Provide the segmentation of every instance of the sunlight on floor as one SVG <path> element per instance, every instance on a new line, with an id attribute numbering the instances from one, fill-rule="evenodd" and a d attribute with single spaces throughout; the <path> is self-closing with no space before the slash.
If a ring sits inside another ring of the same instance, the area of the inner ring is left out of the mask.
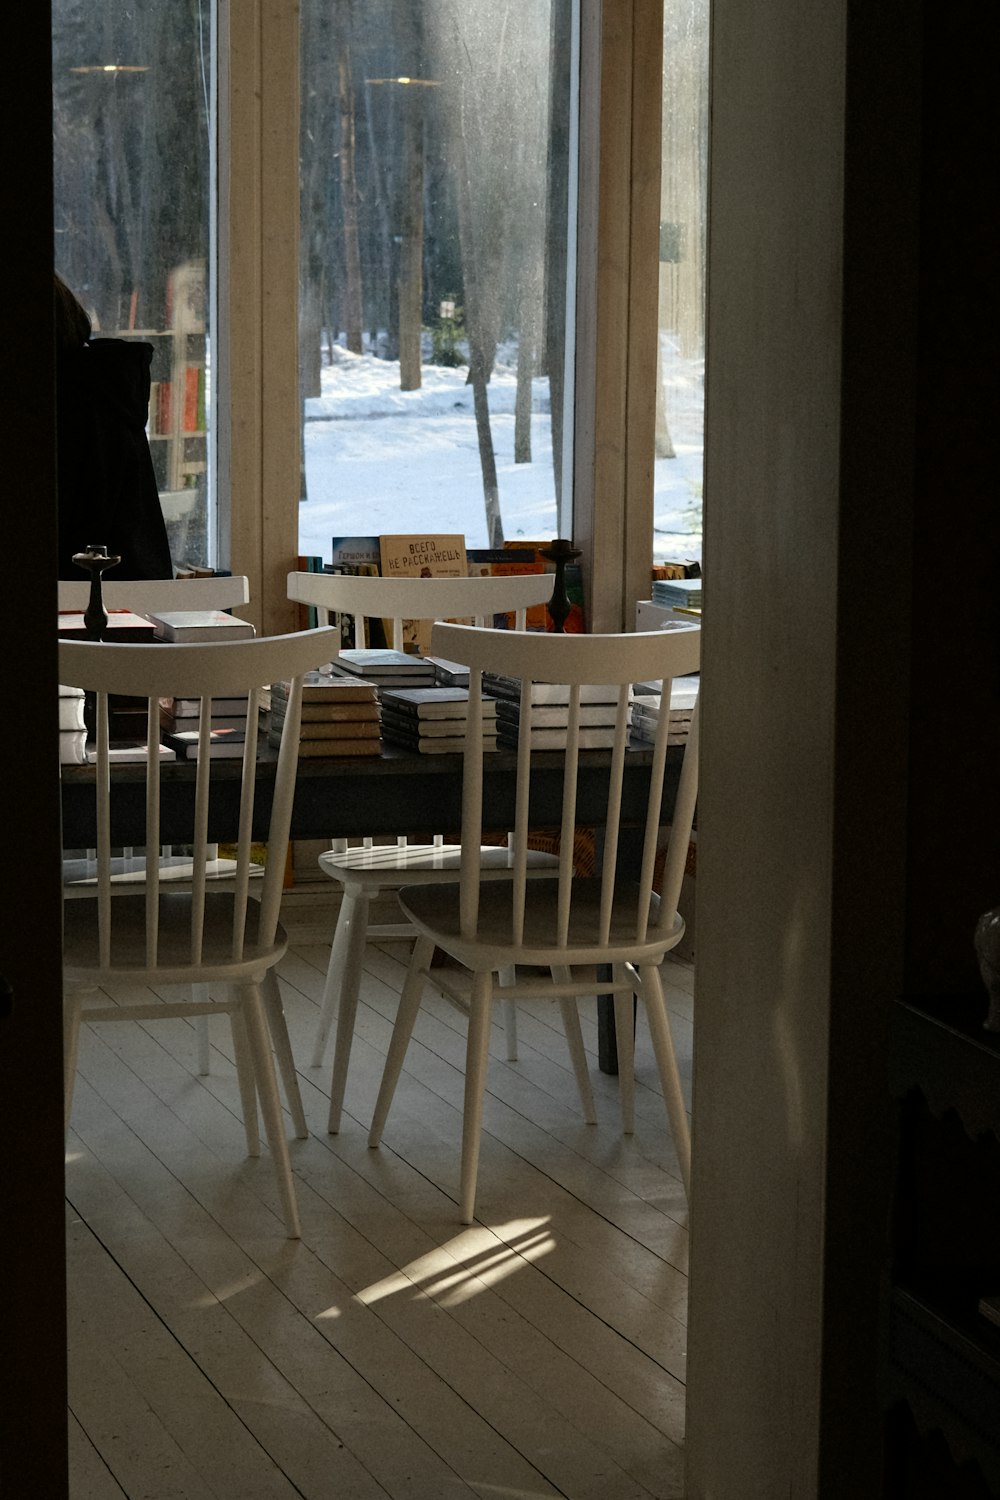
<path id="1" fill-rule="evenodd" d="M 476 1229 L 463 1232 L 444 1245 L 357 1293 L 356 1300 L 367 1307 L 399 1294 L 428 1296 L 450 1309 L 494 1286 L 523 1267 L 524 1262 L 535 1262 L 555 1248 L 555 1241 L 548 1227 L 549 1219 L 514 1220 L 491 1231 Z M 334 1305 L 316 1315 L 319 1320 L 340 1317 L 340 1309 Z"/>

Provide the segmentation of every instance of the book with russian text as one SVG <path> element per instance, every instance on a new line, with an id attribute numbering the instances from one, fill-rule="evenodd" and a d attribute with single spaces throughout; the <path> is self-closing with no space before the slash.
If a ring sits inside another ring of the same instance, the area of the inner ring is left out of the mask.
<path id="1" fill-rule="evenodd" d="M 464 534 L 388 534 L 380 537 L 380 563 L 382 576 L 400 578 L 439 577 L 468 577 L 468 563 Z M 402 621 L 404 649 L 425 655 L 430 649 L 432 621 L 424 619 Z"/>

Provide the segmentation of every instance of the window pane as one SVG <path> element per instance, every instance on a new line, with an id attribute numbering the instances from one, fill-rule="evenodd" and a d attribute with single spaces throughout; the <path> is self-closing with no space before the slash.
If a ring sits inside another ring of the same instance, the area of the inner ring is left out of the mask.
<path id="1" fill-rule="evenodd" d="M 575 0 L 367 0 L 302 0 L 302 208 L 300 320 L 303 410 L 303 503 L 300 510 L 301 552 L 330 558 L 331 536 L 417 531 L 462 533 L 473 548 L 569 533 L 571 476 L 567 383 L 569 231 L 573 185 L 571 114 Z"/>
<path id="2" fill-rule="evenodd" d="M 209 334 L 207 268 L 209 257 L 211 42 L 212 0 L 184 6 L 117 0 L 53 0 L 55 267 L 89 314 L 95 337 L 145 342 L 152 347 L 148 437 L 174 564 L 210 563 L 208 433 Z"/>
<path id="3" fill-rule="evenodd" d="M 707 196 L 709 0 L 664 0 L 664 42 L 659 303 L 659 364 L 657 370 L 657 402 L 653 561 L 701 560 L 704 388 L 705 227 Z"/>

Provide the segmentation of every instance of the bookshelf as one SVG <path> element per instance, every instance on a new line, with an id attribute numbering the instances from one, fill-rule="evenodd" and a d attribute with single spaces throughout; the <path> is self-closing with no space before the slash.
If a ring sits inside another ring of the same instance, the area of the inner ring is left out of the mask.
<path id="1" fill-rule="evenodd" d="M 122 332 L 119 337 L 149 342 L 153 348 L 148 434 L 157 484 L 167 517 L 187 513 L 194 505 L 199 482 L 207 467 L 205 280 L 204 266 L 194 261 L 177 267 L 170 276 L 164 329 L 134 328 Z"/>

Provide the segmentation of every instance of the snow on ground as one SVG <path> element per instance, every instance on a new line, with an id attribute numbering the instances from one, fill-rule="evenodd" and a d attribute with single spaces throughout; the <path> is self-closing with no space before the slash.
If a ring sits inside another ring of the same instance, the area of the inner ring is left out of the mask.
<path id="1" fill-rule="evenodd" d="M 488 546 L 472 393 L 464 370 L 424 364 L 420 391 L 399 390 L 399 364 L 370 354 L 354 355 L 335 345 L 331 361 L 321 372 L 322 395 L 306 401 L 304 445 L 308 500 L 300 507 L 300 552 L 330 558 L 332 536 L 421 531 L 464 533 L 471 548 Z M 669 426 L 677 457 L 655 461 L 654 500 L 654 558 L 701 558 L 702 362 L 683 361 L 669 339 L 662 340 Z M 513 463 L 515 379 L 513 360 L 498 364 L 489 383 L 489 401 L 505 538 L 550 538 L 557 534 L 547 378 L 533 381 L 531 463 Z"/>

